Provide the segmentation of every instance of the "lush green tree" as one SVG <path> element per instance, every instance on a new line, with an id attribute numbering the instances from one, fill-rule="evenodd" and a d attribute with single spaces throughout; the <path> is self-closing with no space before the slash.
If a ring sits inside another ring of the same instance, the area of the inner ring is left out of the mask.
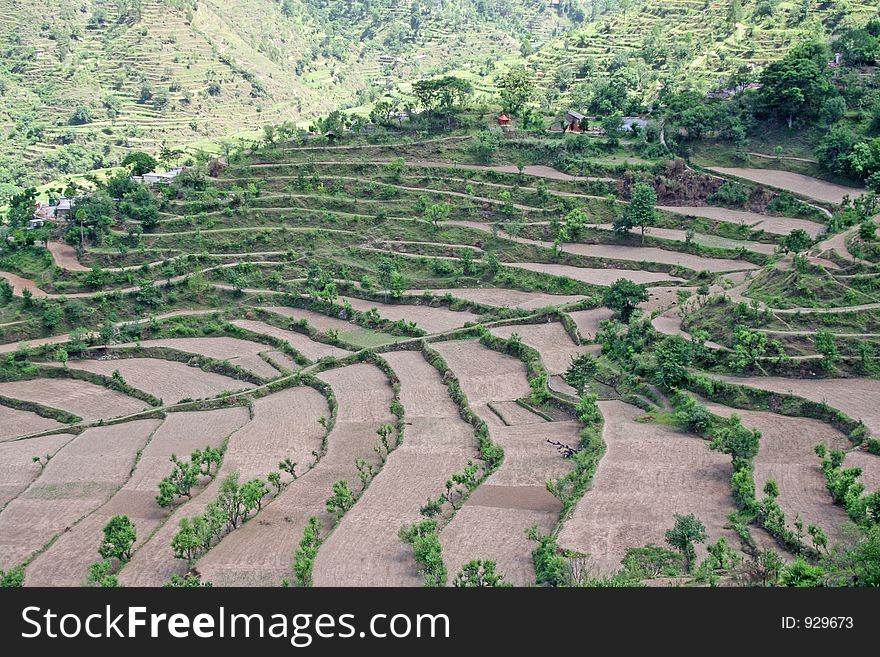
<path id="1" fill-rule="evenodd" d="M 783 585 L 787 587 L 818 587 L 824 585 L 825 574 L 823 568 L 809 564 L 802 556 L 798 556 L 795 561 L 783 569 L 781 577 Z"/>
<path id="2" fill-rule="evenodd" d="M 308 520 L 301 540 L 294 557 L 294 574 L 297 585 L 301 587 L 308 587 L 312 585 L 312 577 L 314 560 L 323 541 L 320 535 L 322 527 L 321 521 L 312 515 Z"/>
<path id="3" fill-rule="evenodd" d="M 98 550 L 100 556 L 105 559 L 116 559 L 123 563 L 131 559 L 131 551 L 136 538 L 136 529 L 134 524 L 127 515 L 115 515 L 103 528 L 104 539 Z"/>
<path id="4" fill-rule="evenodd" d="M 495 561 L 489 560 L 472 560 L 464 565 L 453 581 L 453 586 L 462 588 L 481 587 L 508 587 L 513 585 L 504 582 L 503 575 L 497 572 L 497 565 Z"/>
<path id="5" fill-rule="evenodd" d="M 23 567 L 19 566 L 5 570 L 0 570 L 0 588 L 19 588 L 24 586 L 25 575 L 25 571 Z"/>
<path id="6" fill-rule="evenodd" d="M 355 498 L 346 480 L 341 480 L 333 484 L 331 497 L 327 499 L 326 504 L 327 511 L 334 514 L 338 520 L 342 518 L 347 511 L 355 504 Z"/>
<path id="7" fill-rule="evenodd" d="M 30 219 L 32 219 L 35 208 L 37 192 L 35 187 L 30 187 L 12 196 L 9 200 L 7 218 L 9 226 L 13 229 L 25 226 Z"/>
<path id="8" fill-rule="evenodd" d="M 416 81 L 413 85 L 413 93 L 421 106 L 428 110 L 448 111 L 457 106 L 463 105 L 473 92 L 473 87 L 470 82 L 453 76 Z"/>
<path id="9" fill-rule="evenodd" d="M 439 530 L 436 520 L 425 520 L 419 523 L 411 525 L 405 525 L 400 529 L 399 538 L 404 542 L 412 546 L 414 559 L 422 568 L 421 573 L 427 586 L 437 587 L 446 585 L 447 579 L 447 571 L 442 558 L 442 550 L 439 538 Z"/>
<path id="10" fill-rule="evenodd" d="M 767 334 L 762 331 L 755 331 L 743 326 L 736 326 L 734 336 L 734 349 L 729 361 L 730 367 L 739 371 L 755 365 L 758 361 L 766 352 L 767 338 Z"/>
<path id="11" fill-rule="evenodd" d="M 690 572 L 693 561 L 696 556 L 694 543 L 703 543 L 707 537 L 705 525 L 694 514 L 683 515 L 675 514 L 675 526 L 667 531 L 665 535 L 668 544 L 681 552 L 684 560 L 685 571 Z"/>
<path id="12" fill-rule="evenodd" d="M 104 588 L 114 588 L 119 586 L 118 577 L 113 572 L 113 565 L 110 560 L 105 560 L 93 563 L 90 567 L 87 582 L 89 585 Z"/>
<path id="13" fill-rule="evenodd" d="M 636 284 L 626 279 L 620 278 L 605 290 L 603 297 L 603 304 L 607 307 L 615 311 L 623 322 L 628 323 L 639 303 L 649 300 L 647 292 L 643 286 Z"/>
<path id="14" fill-rule="evenodd" d="M 783 239 L 783 247 L 788 251 L 795 253 L 799 253 L 808 250 L 813 242 L 808 233 L 802 229 L 795 229 Z"/>
<path id="15" fill-rule="evenodd" d="M 598 365 L 595 358 L 590 353 L 582 353 L 570 358 L 570 364 L 563 377 L 567 384 L 574 388 L 579 396 L 582 395 L 587 385 L 594 377 L 598 369 Z"/>
<path id="16" fill-rule="evenodd" d="M 512 66 L 507 73 L 499 79 L 497 85 L 500 91 L 501 105 L 506 111 L 512 114 L 519 114 L 533 98 L 535 93 L 535 87 L 534 74 L 523 66 Z"/>
<path id="17" fill-rule="evenodd" d="M 656 209 L 655 208 L 657 200 L 656 192 L 652 186 L 645 183 L 637 183 L 634 188 L 631 200 L 625 212 L 627 219 L 627 224 L 632 227 L 639 228 L 641 232 L 642 243 L 644 244 L 645 232 L 647 228 L 656 225 L 657 221 Z"/>
<path id="18" fill-rule="evenodd" d="M 816 335 L 816 346 L 817 350 L 822 356 L 822 365 L 827 369 L 831 369 L 833 365 L 838 359 L 839 355 L 834 334 L 826 329 L 820 329 Z"/>
<path id="19" fill-rule="evenodd" d="M 801 43 L 787 53 L 782 59 L 767 66 L 761 74 L 760 81 L 763 85 L 759 92 L 760 99 L 766 109 L 786 119 L 790 128 L 796 118 L 810 120 L 816 117 L 826 99 L 836 94 L 826 65 L 830 55 L 826 45 L 817 41 Z"/>
<path id="20" fill-rule="evenodd" d="M 743 467 L 751 467 L 752 461 L 758 452 L 760 443 L 761 433 L 758 429 L 749 429 L 742 425 L 740 418 L 735 413 L 727 422 L 716 427 L 709 448 L 732 456 L 734 470 L 738 470 Z"/>
<path id="21" fill-rule="evenodd" d="M 210 582 L 203 582 L 200 575 L 197 573 L 188 573 L 183 576 L 174 574 L 167 583 L 163 584 L 163 588 L 209 588 L 214 585 Z"/>
<path id="22" fill-rule="evenodd" d="M 139 151 L 134 151 L 127 154 L 121 162 L 122 166 L 130 167 L 132 175 L 141 176 L 147 173 L 156 171 L 158 164 L 157 160 L 145 152 Z"/>
<path id="23" fill-rule="evenodd" d="M 692 355 L 691 346 L 688 342 L 679 336 L 668 336 L 660 342 L 655 351 L 657 366 L 655 377 L 656 383 L 665 390 L 670 390 L 681 387 L 688 379 L 688 368 L 691 364 Z"/>

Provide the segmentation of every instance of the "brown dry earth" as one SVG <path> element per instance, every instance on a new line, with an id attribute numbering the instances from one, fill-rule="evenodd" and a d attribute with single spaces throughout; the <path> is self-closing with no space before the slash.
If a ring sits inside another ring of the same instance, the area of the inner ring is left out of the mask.
<path id="1" fill-rule="evenodd" d="M 203 513 L 209 502 L 217 497 L 221 481 L 229 474 L 238 472 L 242 483 L 258 476 L 265 479 L 269 472 L 276 471 L 278 462 L 288 457 L 298 464 L 297 473 L 304 473 L 313 460 L 312 451 L 319 450 L 324 431 L 318 421 L 321 416 L 330 416 L 324 397 L 314 389 L 304 386 L 286 389 L 254 402 L 252 420 L 230 436 L 221 469 L 214 481 L 195 498 L 176 508 L 153 535 L 135 552 L 131 560 L 120 572 L 120 582 L 128 586 L 161 586 L 174 574 L 182 575 L 186 570 L 186 563 L 173 557 L 170 546 L 181 519 Z M 259 516 L 250 521 L 258 524 Z"/>
<path id="2" fill-rule="evenodd" d="M 627 246 L 603 244 L 564 243 L 559 246 L 563 252 L 589 257 L 626 261 L 658 263 L 684 267 L 696 271 L 707 270 L 711 272 L 719 272 L 757 269 L 758 266 L 746 261 L 721 258 L 710 258 L 645 246 Z M 516 242 L 553 250 L 553 244 L 549 242 L 517 237 L 504 233 L 504 238 Z M 491 233 L 491 227 L 485 223 L 469 221 L 448 221 L 447 224 L 464 226 Z M 668 277 L 663 280 L 679 280 Z"/>
<path id="3" fill-rule="evenodd" d="M 17 296 L 22 296 L 23 290 L 29 290 L 34 298 L 46 298 L 48 295 L 41 289 L 37 286 L 35 282 L 29 279 L 7 272 L 0 271 L 0 277 L 5 278 L 13 288 L 13 293 Z"/>
<path id="4" fill-rule="evenodd" d="M 825 227 L 820 223 L 800 218 L 776 217 L 752 212 L 709 206 L 659 206 L 657 209 L 677 214 L 695 217 L 701 217 L 727 223 L 744 224 L 756 230 L 763 230 L 768 233 L 782 235 L 787 235 L 796 229 L 804 230 L 814 239 L 825 231 Z"/>
<path id="5" fill-rule="evenodd" d="M 228 337 L 201 337 L 199 338 L 177 338 L 150 340 L 139 342 L 140 346 L 145 348 L 154 347 L 166 347 L 189 353 L 196 354 L 230 363 L 265 379 L 273 379 L 281 374 L 258 355 L 272 349 L 269 345 Z M 123 347 L 135 346 L 135 342 L 117 345 Z"/>
<path id="6" fill-rule="evenodd" d="M 535 576 L 531 553 L 535 546 L 524 536 L 527 529 L 535 524 L 544 532 L 551 531 L 558 519 L 562 504 L 546 490 L 546 481 L 565 475 L 570 466 L 546 440 L 555 439 L 572 445 L 577 444 L 580 424 L 573 422 L 545 422 L 539 426 L 532 420 L 507 427 L 487 405 L 512 401 L 530 394 L 523 362 L 493 351 L 476 342 L 443 342 L 432 345 L 444 358 L 459 380 L 473 410 L 488 423 L 492 440 L 502 446 L 505 452 L 504 463 L 471 496 L 441 533 L 444 559 L 452 579 L 465 563 L 473 559 L 493 559 L 508 582 L 522 586 L 534 584 Z"/>
<path id="7" fill-rule="evenodd" d="M 284 330 L 263 322 L 252 320 L 233 320 L 231 323 L 244 329 L 260 334 L 265 335 L 286 341 L 289 345 L 308 359 L 314 361 L 327 356 L 339 358 L 347 356 L 349 352 L 340 348 L 311 340 L 307 335 L 293 331 Z"/>
<path id="8" fill-rule="evenodd" d="M 413 305 L 389 304 L 350 297 L 340 297 L 340 303 L 347 301 L 355 311 L 366 312 L 375 307 L 382 318 L 392 321 L 404 320 L 414 322 L 420 328 L 430 333 L 440 333 L 462 327 L 466 322 L 479 322 L 479 316 L 468 311 L 453 311 L 443 307 L 433 307 L 421 305 Z"/>
<path id="9" fill-rule="evenodd" d="M 515 308 L 529 310 L 572 303 L 580 300 L 584 297 L 577 295 L 558 295 L 499 288 L 454 288 L 452 289 L 433 289 L 418 291 L 410 291 L 405 294 L 421 295 L 427 293 L 442 297 L 449 294 L 456 298 L 490 306 Z"/>
<path id="10" fill-rule="evenodd" d="M 805 525 L 815 524 L 825 529 L 831 543 L 841 538 L 840 527 L 848 522 L 846 511 L 834 504 L 825 484 L 825 478 L 814 449 L 821 442 L 830 448 L 849 448 L 850 444 L 845 436 L 828 425 L 815 420 L 778 415 L 767 412 L 742 410 L 707 402 L 707 407 L 714 413 L 723 417 L 738 415 L 746 427 L 761 430 L 760 450 L 754 460 L 754 477 L 759 500 L 766 482 L 771 479 L 776 480 L 780 490 L 778 501 L 786 516 L 788 524 L 793 527 L 795 515 L 799 514 Z"/>
<path id="11" fill-rule="evenodd" d="M 588 350 L 584 347 L 580 347 L 573 342 L 560 322 L 550 322 L 541 324 L 528 324 L 512 326 L 504 326 L 491 329 L 492 334 L 505 339 L 509 338 L 514 333 L 518 334 L 524 344 L 537 350 L 543 363 L 549 374 L 562 374 L 567 370 L 573 357 Z"/>
<path id="12" fill-rule="evenodd" d="M 111 377 L 114 371 L 118 370 L 126 382 L 135 388 L 146 392 L 168 403 L 175 403 L 183 399 L 197 399 L 214 397 L 224 391 L 237 391 L 254 387 L 253 384 L 222 375 L 204 371 L 196 367 L 192 367 L 180 362 L 149 358 L 116 358 L 104 360 L 84 360 L 70 361 L 68 366 L 72 369 L 83 370 Z"/>
<path id="13" fill-rule="evenodd" d="M 865 485 L 865 493 L 872 493 L 880 489 L 880 457 L 866 452 L 858 451 L 851 451 L 846 454 L 844 461 L 844 467 L 858 467 L 862 469 L 862 474 L 858 480 Z"/>
<path id="14" fill-rule="evenodd" d="M 265 307 L 264 310 L 295 320 L 295 321 L 306 320 L 309 325 L 321 332 L 326 332 L 334 329 L 338 332 L 351 331 L 359 328 L 357 325 L 345 320 L 329 316 L 309 310 L 282 306 L 273 306 L 271 307 Z"/>
<path id="15" fill-rule="evenodd" d="M 575 323 L 577 327 L 579 335 L 583 341 L 593 341 L 599 330 L 599 326 L 601 322 L 611 319 L 614 315 L 613 311 L 607 308 L 596 308 L 585 310 L 572 312 L 568 313 Z"/>
<path id="16" fill-rule="evenodd" d="M 348 512 L 321 549 L 315 564 L 315 584 L 330 586 L 421 586 L 423 581 L 413 560 L 411 548 L 400 540 L 397 534 L 402 525 L 421 520 L 419 510 L 427 499 L 439 496 L 451 475 L 464 469 L 468 459 L 478 457 L 472 427 L 461 419 L 457 408 L 450 398 L 437 370 L 427 363 L 419 352 L 399 351 L 382 354 L 401 381 L 401 398 L 407 423 L 404 441 L 388 458 L 381 472 L 377 475 L 353 509 Z"/>
<path id="17" fill-rule="evenodd" d="M 279 367 L 284 368 L 291 372 L 297 371 L 302 368 L 291 358 L 291 356 L 283 352 L 277 351 L 269 351 L 263 354 Z"/>
<path id="18" fill-rule="evenodd" d="M 843 201 L 844 196 L 854 198 L 864 193 L 864 189 L 839 185 L 808 176 L 781 170 L 748 168 L 724 167 L 709 167 L 710 170 L 726 175 L 730 175 L 749 180 L 821 201 L 838 204 Z"/>
<path id="19" fill-rule="evenodd" d="M 108 500 L 129 477 L 138 455 L 161 422 L 157 420 L 142 420 L 113 426 L 90 428 L 72 440 L 53 457 L 38 478 L 0 513 L 0 569 L 7 569 L 21 563 L 55 536 L 71 530 L 75 523 Z"/>
<path id="20" fill-rule="evenodd" d="M 45 378 L 31 380 L 0 383 L 0 395 L 33 402 L 72 413 L 88 421 L 129 415 L 149 407 L 146 403 L 118 392 L 85 381 L 63 378 Z"/>
<path id="21" fill-rule="evenodd" d="M 373 365 L 357 364 L 321 373 L 319 377 L 331 386 L 339 404 L 336 424 L 329 437 L 327 453 L 316 466 L 292 483 L 255 518 L 227 536 L 198 562 L 198 570 L 208 580 L 219 586 L 278 586 L 283 578 L 293 582 L 293 556 L 309 517 L 316 516 L 328 527 L 332 525 L 332 517 L 326 510 L 326 500 L 330 497 L 333 483 L 346 479 L 352 491 L 359 491 L 360 487 L 355 461 L 362 458 L 378 468 L 378 459 L 373 450 L 379 442 L 376 431 L 381 424 L 393 422 L 389 408 L 392 398 L 392 390 L 385 375 Z M 356 555 L 356 567 L 366 570 L 370 565 L 364 555 Z M 327 547 L 326 543 L 321 549 L 322 554 Z"/>
<path id="22" fill-rule="evenodd" d="M 661 334 L 682 337 L 689 341 L 692 340 L 691 334 L 681 328 L 682 320 L 674 309 L 654 318 L 652 322 L 653 327 Z M 705 346 L 710 349 L 727 350 L 727 348 L 713 341 L 706 341 Z"/>
<path id="23" fill-rule="evenodd" d="M 8 442 L 0 445 L 0 510 L 20 493 L 28 487 L 31 483 L 41 472 L 41 466 L 33 461 L 33 457 L 39 457 L 54 456 L 57 451 L 71 440 L 74 436 L 70 434 L 56 434 L 24 440 Z"/>
<path id="24" fill-rule="evenodd" d="M 0 405 L 0 442 L 13 438 L 61 427 L 61 423 L 51 419 L 42 417 L 33 412 L 20 410 Z"/>
<path id="25" fill-rule="evenodd" d="M 735 384 L 785 394 L 792 394 L 819 403 L 824 402 L 857 420 L 861 419 L 873 435 L 880 435 L 880 381 L 873 379 L 856 378 L 848 379 L 800 379 L 777 377 L 738 377 L 703 373 L 709 377 Z"/>
<path id="26" fill-rule="evenodd" d="M 724 535 L 733 546 L 739 544 L 735 533 L 724 528 L 729 513 L 736 508 L 729 489 L 730 457 L 710 450 L 707 442 L 663 425 L 635 421 L 645 414 L 639 408 L 617 401 L 600 401 L 599 405 L 605 419 L 603 435 L 607 450 L 599 465 L 591 488 L 578 503 L 559 535 L 559 547 L 589 555 L 594 574 L 607 575 L 618 569 L 627 549 L 648 544 L 665 546 L 665 531 L 674 525 L 674 514 L 696 514 L 707 527 L 708 543 Z M 701 559 L 706 550 L 702 546 L 698 549 Z"/>
<path id="27" fill-rule="evenodd" d="M 637 270 L 585 268 L 558 264 L 532 263 L 505 263 L 505 266 L 512 267 L 558 276 L 571 278 L 578 281 L 599 286 L 609 286 L 619 279 L 626 279 L 638 284 L 653 283 L 664 281 L 683 281 L 683 279 L 663 273 Z"/>
<path id="28" fill-rule="evenodd" d="M 48 249 L 51 254 L 56 265 L 61 268 L 69 271 L 80 272 L 90 271 L 90 268 L 81 264 L 78 260 L 76 249 L 66 243 L 56 242 L 48 242 Z"/>
<path id="29" fill-rule="evenodd" d="M 112 517 L 122 514 L 128 515 L 135 525 L 138 539 L 136 546 L 140 546 L 167 517 L 167 511 L 159 506 L 155 500 L 160 480 L 171 472 L 169 460 L 173 453 L 185 459 L 194 450 L 209 446 L 220 447 L 226 438 L 248 421 L 248 409 L 240 407 L 199 412 L 171 413 L 157 430 L 143 451 L 132 476 L 112 498 L 65 534 L 27 567 L 27 586 L 81 586 L 85 582 L 90 565 L 98 560 L 97 549 L 101 541 L 103 528 Z"/>

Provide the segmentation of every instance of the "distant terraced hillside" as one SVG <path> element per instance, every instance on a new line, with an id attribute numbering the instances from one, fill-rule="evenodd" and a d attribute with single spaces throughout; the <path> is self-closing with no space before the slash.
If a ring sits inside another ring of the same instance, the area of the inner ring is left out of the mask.
<path id="1" fill-rule="evenodd" d="M 542 0 L 524 2 L 459 0 L 427 5 L 416 0 L 375 0 L 371 2 L 311 0 L 58 0 L 50 13 L 36 0 L 0 0 L 0 138 L 6 143 L 0 158 L 0 194 L 25 184 L 112 165 L 133 147 L 153 151 L 163 143 L 184 145 L 288 120 L 303 122 L 341 106 L 368 103 L 391 86 L 472 62 L 482 63 L 502 53 L 519 53 L 521 34 L 530 33 L 535 41 L 550 39 L 559 28 L 572 26 L 566 10 L 584 3 L 567 1 L 565 10 Z"/>
<path id="2" fill-rule="evenodd" d="M 655 99 L 660 88 L 668 86 L 706 91 L 727 86 L 730 76 L 739 69 L 755 70 L 783 56 L 792 45 L 812 35 L 834 32 L 844 25 L 876 14 L 877 4 L 861 0 L 847 2 L 807 0 L 652 0 L 594 0 L 582 26 L 551 40 L 530 58 L 545 87 L 561 89 L 575 99 L 589 94 L 586 87 L 612 77 L 619 78 L 633 95 L 644 101 Z"/>

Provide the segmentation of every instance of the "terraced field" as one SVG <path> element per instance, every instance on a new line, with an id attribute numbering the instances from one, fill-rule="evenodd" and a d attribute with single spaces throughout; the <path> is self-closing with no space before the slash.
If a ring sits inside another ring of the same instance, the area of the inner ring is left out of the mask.
<path id="1" fill-rule="evenodd" d="M 874 265 L 845 258 L 846 240 L 813 243 L 798 257 L 782 254 L 784 236 L 800 227 L 817 240 L 825 225 L 817 221 L 696 205 L 664 207 L 656 233 L 620 235 L 607 227 L 629 205 L 623 177 L 590 176 L 536 161 L 518 171 L 515 139 L 507 140 L 486 163 L 467 138 L 374 143 L 352 136 L 339 146 L 278 144 L 215 163 L 156 199 L 163 219 L 151 228 L 116 219 L 101 242 L 85 238 L 80 251 L 53 241 L 27 246 L 1 273 L 13 288 L 0 307 L 0 569 L 23 567 L 28 585 L 86 584 L 108 521 L 125 514 L 137 527 L 130 557 L 109 565 L 123 586 L 159 586 L 187 572 L 219 586 L 420 586 L 434 575 L 399 534 L 404 527 L 431 519 L 448 584 L 472 560 L 493 561 L 506 581 L 519 586 L 581 584 L 611 578 L 615 584 L 705 583 L 673 563 L 671 576 L 620 569 L 628 550 L 663 545 L 678 515 L 695 514 L 707 532 L 695 548 L 698 563 L 720 537 L 743 560 L 766 542 L 791 560 L 798 551 L 818 564 L 821 555 L 807 544 L 792 548 L 731 495 L 731 456 L 710 449 L 710 439 L 733 413 L 761 433 L 750 467 L 758 495 L 771 478 L 779 485 L 778 504 L 790 528 L 796 517 L 823 529 L 831 546 L 844 538 L 848 513 L 829 495 L 814 445 L 845 449 L 843 464 L 862 468 L 866 493 L 877 489 L 880 459 L 866 448 L 880 431 L 875 339 L 880 332 Z M 677 413 L 683 387 L 701 395 L 716 424 L 698 431 Z M 576 209 L 593 222 L 573 239 L 566 229 Z M 214 514 L 229 507 L 233 488 L 243 511 L 219 524 Z M 192 457 L 199 463 L 185 486 L 171 475 Z M 563 563 L 552 580 L 541 558 L 547 549 Z M 730 585 L 741 575 L 722 565 L 713 576 Z M 192 527 L 201 528 L 195 543 L 183 543 Z M 314 531 L 314 553 L 301 547 Z M 197 461 L 207 447 L 214 461 Z"/>

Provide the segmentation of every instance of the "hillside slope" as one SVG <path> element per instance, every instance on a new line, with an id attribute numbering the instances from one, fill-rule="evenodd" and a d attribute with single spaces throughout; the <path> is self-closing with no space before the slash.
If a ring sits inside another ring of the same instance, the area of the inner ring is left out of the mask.
<path id="1" fill-rule="evenodd" d="M 0 159 L 0 192 L 25 184 L 112 165 L 132 147 L 155 151 L 161 143 L 183 145 L 283 121 L 304 121 L 344 105 L 369 103 L 391 85 L 520 49 L 520 34 L 546 40 L 571 23 L 566 8 L 583 4 L 578 0 L 553 10 L 545 0 L 513 3 L 506 0 L 449 0 L 435 5 L 413 0 L 336 1 L 330 0 L 58 0 L 51 15 L 37 0 L 0 0 L 0 138 L 7 144 Z"/>

